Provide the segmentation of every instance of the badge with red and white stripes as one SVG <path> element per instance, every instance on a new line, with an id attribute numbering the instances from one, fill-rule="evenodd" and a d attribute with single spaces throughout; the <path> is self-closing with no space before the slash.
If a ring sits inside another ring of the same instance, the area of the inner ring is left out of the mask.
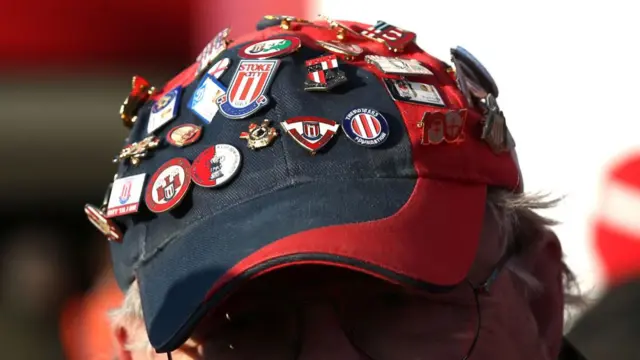
<path id="1" fill-rule="evenodd" d="M 280 123 L 283 129 L 300 145 L 314 154 L 328 143 L 333 137 L 339 129 L 339 124 L 332 120 L 313 116 L 300 116 L 292 118 Z"/>
<path id="2" fill-rule="evenodd" d="M 342 126 L 343 130 L 349 139 L 360 145 L 367 147 L 373 147 L 378 146 L 384 142 L 389 136 L 389 126 L 387 120 L 376 110 L 365 108 L 356 108 L 347 113 L 342 122 Z"/>
<path id="3" fill-rule="evenodd" d="M 230 65 L 230 59 L 228 58 L 223 58 L 217 62 L 208 70 L 208 74 L 213 76 L 217 79 L 219 79 L 225 72 L 229 67 Z"/>
<path id="4" fill-rule="evenodd" d="M 305 61 L 308 71 L 308 75 L 303 88 L 308 91 L 327 91 L 347 81 L 347 79 L 343 71 L 338 69 L 338 64 L 336 55 L 326 55 L 321 57 Z"/>
<path id="5" fill-rule="evenodd" d="M 140 201 L 144 186 L 144 182 L 146 174 L 142 173 L 137 175 L 116 179 L 113 184 L 107 207 L 106 216 L 110 218 L 134 213 L 138 211 Z"/>

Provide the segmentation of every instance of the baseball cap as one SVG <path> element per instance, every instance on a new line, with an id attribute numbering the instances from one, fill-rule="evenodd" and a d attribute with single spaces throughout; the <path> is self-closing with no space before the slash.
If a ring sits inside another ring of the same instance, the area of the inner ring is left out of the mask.
<path id="1" fill-rule="evenodd" d="M 631 277 L 640 275 L 640 153 L 633 152 L 617 160 L 606 173 L 600 196 L 600 200 L 592 227 L 596 251 L 603 267 L 606 282 L 611 285 L 627 280 Z"/>
<path id="2" fill-rule="evenodd" d="M 379 20 L 375 25 L 330 20 L 310 21 L 287 16 L 270 16 L 260 21 L 256 32 L 233 39 L 230 28 L 222 30 L 191 65 L 157 91 L 140 77 L 134 78 L 132 92 L 120 111 L 131 132 L 117 160 L 121 165 L 102 207 L 85 206 L 88 217 L 111 241 L 114 272 L 123 291 L 136 279 L 139 285 L 149 339 L 157 352 L 169 352 L 182 345 L 202 317 L 250 279 L 279 268 L 302 264 L 325 264 L 363 272 L 392 282 L 427 288 L 448 289 L 464 280 L 476 253 L 484 215 L 487 187 L 497 187 L 522 192 L 522 183 L 512 139 L 497 103 L 497 87 L 486 69 L 464 48 L 451 49 L 456 69 L 419 48 L 415 42 L 416 34 Z"/>

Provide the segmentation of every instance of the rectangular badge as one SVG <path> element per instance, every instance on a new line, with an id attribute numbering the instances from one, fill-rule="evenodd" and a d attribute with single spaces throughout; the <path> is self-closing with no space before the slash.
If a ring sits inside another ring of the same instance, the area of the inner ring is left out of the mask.
<path id="1" fill-rule="evenodd" d="M 178 86 L 165 94 L 157 100 L 153 106 L 152 106 L 147 127 L 147 132 L 149 135 L 176 117 L 180 104 L 180 96 L 182 91 L 182 87 Z"/>
<path id="2" fill-rule="evenodd" d="M 366 62 L 374 65 L 385 73 L 405 75 L 433 75 L 433 73 L 427 68 L 422 65 L 418 60 L 412 59 L 404 59 L 396 57 L 389 57 L 374 55 L 366 55 L 365 60 Z"/>
<path id="3" fill-rule="evenodd" d="M 226 93 L 227 89 L 221 82 L 211 75 L 207 74 L 203 78 L 198 87 L 195 91 L 188 105 L 189 109 L 205 123 L 209 125 L 217 113 L 219 108 L 216 102 L 218 98 Z"/>
<path id="4" fill-rule="evenodd" d="M 423 83 L 396 79 L 385 79 L 385 83 L 393 98 L 397 100 L 430 105 L 444 107 L 445 103 L 437 90 L 435 86 Z"/>
<path id="5" fill-rule="evenodd" d="M 107 207 L 107 212 L 106 216 L 109 218 L 130 214 L 138 211 L 140 201 L 144 186 L 145 174 L 137 175 L 116 179 L 113 184 Z"/>

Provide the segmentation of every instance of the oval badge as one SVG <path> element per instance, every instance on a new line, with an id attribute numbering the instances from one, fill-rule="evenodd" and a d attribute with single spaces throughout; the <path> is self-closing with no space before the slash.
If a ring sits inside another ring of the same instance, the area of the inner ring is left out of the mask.
<path id="1" fill-rule="evenodd" d="M 155 213 L 159 213 L 167 211 L 177 206 L 184 197 L 189 188 L 191 182 L 190 169 L 190 164 L 188 160 L 184 158 L 173 158 L 165 163 L 153 174 L 145 193 L 145 201 L 148 208 Z"/>
<path id="2" fill-rule="evenodd" d="M 199 140 L 202 132 L 202 127 L 192 124 L 182 124 L 184 125 L 179 125 L 173 128 L 167 133 L 166 138 L 167 142 L 172 145 L 178 147 L 184 147 L 193 144 Z"/>
<path id="3" fill-rule="evenodd" d="M 281 36 L 276 38 L 250 43 L 240 48 L 238 52 L 239 57 L 247 59 L 265 59 L 287 55 L 296 51 L 300 48 L 301 42 L 299 38 L 292 36 Z"/>
<path id="4" fill-rule="evenodd" d="M 349 139 L 360 145 L 368 147 L 374 147 L 383 143 L 389 137 L 389 126 L 387 120 L 376 110 L 365 108 L 357 108 L 348 112 L 342 122 L 342 126 L 343 130 Z"/>
<path id="5" fill-rule="evenodd" d="M 239 150 L 232 145 L 224 144 L 219 144 L 206 149 L 195 159 L 191 168 L 191 177 L 196 184 L 203 187 L 217 187 L 227 183 L 238 173 L 241 163 L 241 154 Z"/>

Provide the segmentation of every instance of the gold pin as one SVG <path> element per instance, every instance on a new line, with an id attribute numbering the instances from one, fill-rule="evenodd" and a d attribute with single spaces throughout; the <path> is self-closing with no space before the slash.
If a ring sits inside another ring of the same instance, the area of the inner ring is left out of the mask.
<path id="1" fill-rule="evenodd" d="M 363 35 L 352 29 L 348 26 L 341 23 L 321 14 L 317 15 L 329 23 L 329 28 L 336 31 L 336 38 L 342 42 L 346 37 L 347 33 L 352 35 L 356 37 L 363 37 Z"/>
<path id="2" fill-rule="evenodd" d="M 140 76 L 133 76 L 132 81 L 132 88 L 130 93 L 120 108 L 120 116 L 125 127 L 131 128 L 137 120 L 137 113 L 144 103 L 155 93 L 156 89 L 148 84 L 150 83 Z"/>
<path id="3" fill-rule="evenodd" d="M 149 151 L 157 148 L 160 143 L 160 139 L 155 136 L 149 136 L 138 142 L 135 142 L 124 147 L 120 152 L 113 160 L 114 163 L 127 159 L 129 159 L 131 165 L 136 166 L 140 163 L 142 158 L 148 156 Z"/>
<path id="4" fill-rule="evenodd" d="M 273 142 L 277 136 L 277 130 L 274 128 L 269 126 L 270 124 L 270 120 L 266 119 L 260 125 L 253 123 L 250 124 L 247 132 L 243 132 L 239 135 L 241 139 L 246 139 L 250 149 L 255 150 L 269 146 Z"/>

